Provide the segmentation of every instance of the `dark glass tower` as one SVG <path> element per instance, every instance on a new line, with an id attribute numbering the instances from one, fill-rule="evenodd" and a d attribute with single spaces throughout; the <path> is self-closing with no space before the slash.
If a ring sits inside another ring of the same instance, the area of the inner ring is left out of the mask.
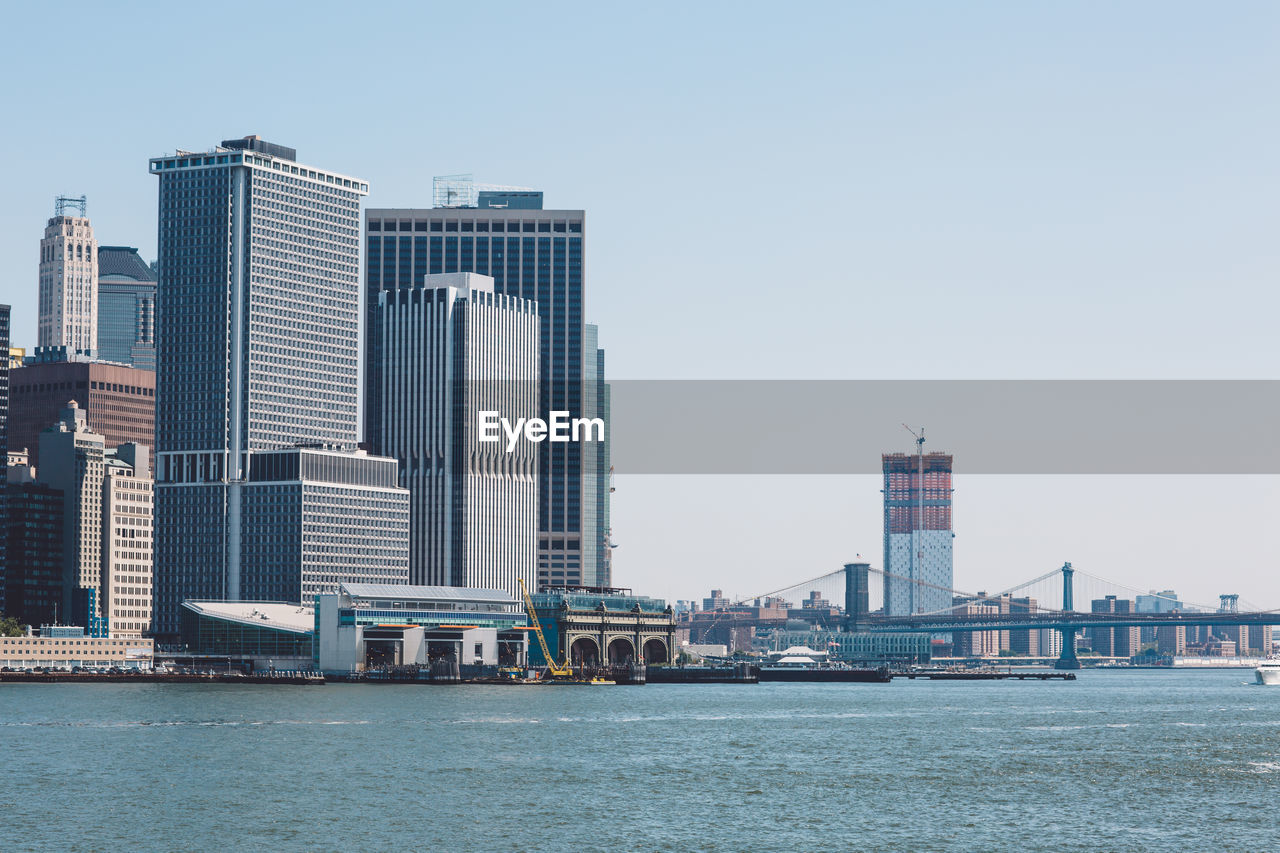
<path id="1" fill-rule="evenodd" d="M 540 193 L 513 189 L 471 191 L 465 185 L 449 200 L 464 206 L 417 209 L 371 209 L 366 212 L 366 274 L 365 433 L 375 454 L 387 452 L 377 445 L 385 414 L 376 391 L 382 387 L 383 342 L 376 317 L 379 292 L 419 287 L 426 274 L 473 272 L 493 277 L 496 292 L 535 301 L 540 319 L 540 406 L 542 418 L 552 411 L 568 411 L 571 418 L 597 416 L 590 403 L 596 398 L 596 346 L 585 347 L 585 213 L 580 210 L 542 210 Z M 539 444 L 539 578 L 542 585 L 582 584 L 598 578 L 603 532 L 597 527 L 608 515 L 597 508 L 598 454 L 587 452 L 581 442 Z M 592 371 L 584 370 L 584 356 L 592 359 Z"/>

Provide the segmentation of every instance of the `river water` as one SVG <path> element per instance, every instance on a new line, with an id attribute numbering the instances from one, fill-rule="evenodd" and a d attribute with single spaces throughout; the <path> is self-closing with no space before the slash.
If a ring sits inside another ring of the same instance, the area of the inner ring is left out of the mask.
<path id="1" fill-rule="evenodd" d="M 180 685 L 0 685 L 0 751 L 7 774 L 0 791 L 0 847 L 4 850 L 708 850 L 1035 851 L 1280 849 L 1280 689 L 1252 686 L 1252 671 L 1084 671 L 1077 682 L 938 682 L 897 680 L 889 685 L 529 687 L 354 685 L 271 687 Z"/>

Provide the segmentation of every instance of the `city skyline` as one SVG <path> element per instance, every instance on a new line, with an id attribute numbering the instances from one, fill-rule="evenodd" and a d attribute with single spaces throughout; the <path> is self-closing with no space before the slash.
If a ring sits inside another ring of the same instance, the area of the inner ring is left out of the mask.
<path id="1" fill-rule="evenodd" d="M 1267 150 L 1276 123 L 1264 81 L 1275 76 L 1276 12 L 1261 4 L 1228 16 L 1184 4 L 1136 4 L 1113 12 L 1101 30 L 1088 13 L 1065 9 L 1007 10 L 996 28 L 988 10 L 939 10 L 912 23 L 885 9 L 801 10 L 784 21 L 749 6 L 729 31 L 710 27 L 712 12 L 687 9 L 688 34 L 666 32 L 643 17 L 599 10 L 586 24 L 602 34 L 622 25 L 674 56 L 644 83 L 632 71 L 646 60 L 639 48 L 580 44 L 520 11 L 491 44 L 516 59 L 536 56 L 514 32 L 540 34 L 546 74 L 578 81 L 577 102 L 558 107 L 517 103 L 513 120 L 534 132 L 514 146 L 480 109 L 504 75 L 482 66 L 441 93 L 450 125 L 393 108 L 392 96 L 321 68 L 313 94 L 283 108 L 214 90 L 199 113 L 146 111 L 90 150 L 39 122 L 34 93 L 6 92 L 4 110 L 29 132 L 5 150 L 39 166 L 15 175 L 0 237 L 0 258 L 18 346 L 34 344 L 35 240 L 55 195 L 88 195 L 97 240 L 156 257 L 152 188 L 135 164 L 169 145 L 201 146 L 234 131 L 305 145 L 313 161 L 349 164 L 372 184 L 367 208 L 421 204 L 434 174 L 461 171 L 544 189 L 551 207 L 583 208 L 593 217 L 590 320 L 600 325 L 612 377 L 1272 377 L 1280 368 L 1266 320 L 1277 298 L 1267 284 L 1276 266 L 1266 226 L 1278 175 Z M 930 444 L 957 453 L 956 584 L 993 586 L 1069 559 L 1117 576 L 1130 564 L 1195 600 L 1252 588 L 1268 607 L 1280 601 L 1272 546 L 1222 531 L 1262 529 L 1280 505 L 1280 490 L 1271 477 L 1000 477 L 965 470 L 963 451 L 938 433 Z M 635 478 L 620 470 L 612 513 L 617 542 L 615 582 L 674 598 L 698 595 L 714 585 L 747 595 L 877 550 L 881 523 L 877 478 Z M 92 33 L 117 35 L 138 24 L 85 8 L 85 29 L 58 36 L 104 67 L 104 80 L 117 89 L 185 99 L 174 80 L 109 62 Z M 35 34 L 0 60 L 11 76 L 51 47 L 40 10 L 18 9 L 14 22 Z M 312 108 L 321 92 L 385 106 L 365 122 L 337 126 Z M 220 22 L 200 22 L 282 67 L 297 55 Z M 159 58 L 178 63 L 213 57 L 212 48 L 155 43 Z M 813 300 L 773 301 L 775 287 L 800 276 Z M 440 27 L 474 25 L 470 12 L 434 8 L 428 18 Z M 99 119 L 120 105 L 106 99 L 86 106 Z M 408 34 L 377 32 L 408 54 Z M 910 412 L 884 412 L 885 422 L 914 421 Z M 1004 497 L 1015 487 L 1028 501 L 1013 507 Z M 681 206 L 681 229 L 669 225 L 672 204 Z M 679 311 L 653 296 L 679 293 Z M 779 231 L 778 221 L 798 218 L 805 227 Z M 301 25 L 323 41 L 318 22 Z"/>

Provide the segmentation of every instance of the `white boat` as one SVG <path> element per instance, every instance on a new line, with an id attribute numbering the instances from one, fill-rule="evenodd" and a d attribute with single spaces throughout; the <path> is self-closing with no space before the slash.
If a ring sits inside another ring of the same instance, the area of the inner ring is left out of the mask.
<path id="1" fill-rule="evenodd" d="M 1256 679 L 1256 683 L 1260 685 L 1280 685 L 1280 659 L 1269 659 L 1259 664 L 1255 671 Z"/>

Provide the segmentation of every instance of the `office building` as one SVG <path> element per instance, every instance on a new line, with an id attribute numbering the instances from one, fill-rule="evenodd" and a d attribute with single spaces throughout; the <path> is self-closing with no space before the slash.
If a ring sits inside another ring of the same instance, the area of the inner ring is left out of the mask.
<path id="1" fill-rule="evenodd" d="M 150 630 L 153 605 L 153 483 L 149 462 L 149 448 L 133 443 L 127 443 L 106 452 L 103 470 L 101 579 L 100 606 L 111 637 L 141 637 Z"/>
<path id="2" fill-rule="evenodd" d="M 58 422 L 69 401 L 74 399 L 85 416 L 88 429 L 102 436 L 107 449 L 131 442 L 151 447 L 155 440 L 155 375 L 153 371 L 118 365 L 97 363 L 75 356 L 68 357 L 64 351 L 56 349 L 50 351 L 40 350 L 35 362 L 12 371 L 10 378 L 10 415 L 7 446 L 29 449 L 31 464 L 39 470 L 40 433 Z"/>
<path id="3" fill-rule="evenodd" d="M 495 292 L 536 302 L 540 320 L 540 417 L 554 410 L 568 412 L 570 418 L 585 417 L 587 343 L 585 339 L 585 214 L 581 210 L 542 210 L 540 193 L 522 188 L 485 188 L 458 177 L 436 181 L 435 209 L 372 209 L 366 212 L 366 306 L 367 310 L 365 427 L 367 437 L 380 434 L 384 415 L 375 391 L 383 386 L 378 373 L 383 345 L 375 317 L 381 291 L 413 288 L 427 274 L 472 272 L 493 277 Z M 607 535 L 607 513 L 599 510 L 599 472 L 590 470 L 584 442 L 542 443 L 538 446 L 539 458 L 539 576 L 556 580 L 555 571 L 580 573 L 584 580 L 601 566 L 600 548 Z M 594 529 L 587 528 L 594 512 Z M 590 358 L 600 357 L 592 348 Z"/>
<path id="4" fill-rule="evenodd" d="M 558 551 L 552 550 L 549 559 L 539 572 L 539 581 L 544 586 L 584 586 L 612 587 L 612 548 L 610 511 L 612 487 L 612 472 L 610 451 L 611 407 L 610 386 L 605 380 L 605 351 L 598 346 L 598 326 L 585 324 L 583 403 L 584 417 L 601 419 L 604 424 L 604 440 L 583 445 L 583 479 L 593 477 L 595 481 L 583 489 L 583 531 L 594 534 L 597 543 L 594 566 L 583 563 L 580 576 L 566 566 L 561 580 Z"/>
<path id="5" fill-rule="evenodd" d="M 409 582 L 409 492 L 397 485 L 397 462 L 393 459 L 323 448 L 291 448 L 253 453 L 248 478 L 241 491 L 242 536 L 240 596 L 243 600 L 310 603 L 318 593 L 334 590 L 344 581 L 393 584 Z M 202 585 L 200 577 L 187 578 L 188 589 Z"/>
<path id="6" fill-rule="evenodd" d="M 102 360 L 150 370 L 155 370 L 155 336 L 157 276 L 154 269 L 141 259 L 135 247 L 101 246 L 98 250 L 98 311 L 96 355 Z"/>
<path id="7" fill-rule="evenodd" d="M 8 464 L 8 447 L 9 379 L 11 360 L 5 360 L 0 366 L 0 488 L 6 482 L 5 472 Z M 7 496 L 4 490 L 0 489 L 0 613 L 5 613 L 5 579 L 8 561 L 7 552 L 7 535 L 8 525 L 6 515 Z M 0 352 L 9 352 L 11 309 L 9 305 L 0 304 L 0 348 Z"/>
<path id="8" fill-rule="evenodd" d="M 263 452 L 277 465 L 276 450 L 307 447 L 338 455 L 354 450 L 358 439 L 359 205 L 369 186 L 359 179 L 297 162 L 296 150 L 251 136 L 228 141 L 204 153 L 183 151 L 150 160 L 150 170 L 159 180 L 159 279 L 157 292 L 156 629 L 161 636 L 177 636 L 180 602 L 188 598 L 242 600 L 254 589 L 295 589 L 299 594 L 319 576 L 345 578 L 342 567 L 324 561 L 308 567 L 296 547 L 287 557 L 278 547 L 259 549 L 259 536 L 287 537 L 287 544 L 301 547 L 307 499 L 331 501 L 333 525 L 344 527 L 379 501 L 361 493 L 367 482 L 382 490 L 381 464 L 369 457 L 355 457 L 310 481 L 302 473 L 273 487 L 304 494 L 279 518 L 253 518 L 272 506 L 254 466 L 256 453 Z M 313 457 L 294 453 L 300 469 Z M 391 564 L 378 570 L 396 575 L 402 568 Z M 325 542 L 335 556 L 343 543 Z M 338 530 L 316 534 L 336 539 Z"/>
<path id="9" fill-rule="evenodd" d="M 87 217 L 84 198 L 76 200 L 61 197 L 57 200 L 55 216 L 48 220 L 40 246 L 38 324 L 37 344 L 42 347 L 64 347 L 71 353 L 91 354 L 96 345 L 97 333 L 97 316 L 98 248 L 91 224 Z M 80 216 L 66 215 L 72 208 L 78 208 Z"/>
<path id="10" fill-rule="evenodd" d="M 491 277 L 468 273 L 424 275 L 422 285 L 379 292 L 375 321 L 380 341 L 378 428 L 368 436 L 373 451 L 400 461 L 400 484 L 409 489 L 411 505 L 409 576 L 411 584 L 496 589 L 519 596 L 521 579 L 532 589 L 537 571 L 537 446 L 521 439 L 509 453 L 505 436 L 494 442 L 479 441 L 478 416 L 481 411 L 498 412 L 510 422 L 538 416 L 539 319 L 532 301 L 496 293 Z"/>
<path id="11" fill-rule="evenodd" d="M 28 468 L 10 468 L 8 482 L 4 484 L 5 526 L 2 532 L 7 560 L 4 573 L 0 578 L 5 602 L 3 612 L 28 625 L 54 624 L 65 611 L 61 609 L 63 590 L 64 507 L 62 491 L 34 481 Z"/>
<path id="12" fill-rule="evenodd" d="M 10 346 L 8 349 L 8 369 L 12 371 L 23 366 L 26 355 L 26 348 L 20 347 L 14 347 Z"/>
<path id="13" fill-rule="evenodd" d="M 952 455 L 943 453 L 911 455 L 896 453 L 882 455 L 884 510 L 885 613 L 892 616 L 946 612 L 952 605 L 953 568 L 952 495 Z"/>
<path id="14" fill-rule="evenodd" d="M 106 451 L 104 437 L 88 429 L 84 411 L 72 399 L 57 424 L 40 434 L 41 464 L 36 470 L 37 482 L 63 493 L 63 543 L 62 600 L 59 612 L 62 622 L 85 627 L 92 636 L 104 636 L 103 615 L 99 607 L 102 582 L 102 505 Z"/>

